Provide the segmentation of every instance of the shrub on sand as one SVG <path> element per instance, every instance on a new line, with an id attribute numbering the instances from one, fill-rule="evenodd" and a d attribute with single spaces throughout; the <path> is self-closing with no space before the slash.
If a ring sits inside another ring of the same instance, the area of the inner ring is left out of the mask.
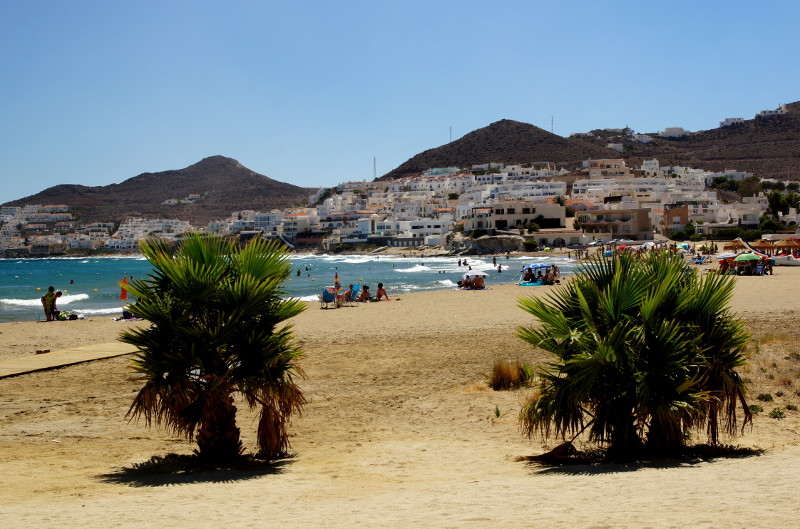
<path id="1" fill-rule="evenodd" d="M 488 378 L 489 386 L 494 390 L 503 390 L 516 389 L 529 384 L 533 377 L 533 371 L 532 367 L 517 360 L 512 362 L 502 359 L 494 361 L 491 374 Z"/>

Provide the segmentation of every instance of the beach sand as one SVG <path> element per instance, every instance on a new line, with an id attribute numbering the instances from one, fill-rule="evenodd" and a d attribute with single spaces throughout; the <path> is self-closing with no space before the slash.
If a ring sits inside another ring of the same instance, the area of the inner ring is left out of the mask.
<path id="1" fill-rule="evenodd" d="M 800 509 L 793 496 L 800 469 L 800 411 L 787 411 L 782 422 L 766 416 L 771 409 L 800 403 L 800 348 L 798 341 L 800 269 L 776 268 L 774 277 L 740 277 L 732 304 L 756 337 L 745 376 L 752 380 L 750 401 L 765 407 L 745 436 L 727 442 L 765 449 L 759 456 L 638 466 L 586 466 L 547 468 L 515 461 L 516 457 L 537 454 L 558 443 L 525 438 L 520 432 L 517 415 L 530 390 L 492 392 L 483 379 L 497 357 L 539 364 L 546 358 L 514 336 L 516 328 L 532 321 L 517 305 L 518 296 L 547 294 L 548 287 L 493 286 L 489 291 L 442 291 L 390 296 L 399 300 L 322 311 L 316 303 L 294 320 L 296 337 L 306 352 L 301 364 L 308 377 L 301 384 L 309 403 L 291 427 L 294 456 L 268 469 L 177 473 L 135 470 L 134 466 L 168 453 L 190 454 L 195 446 L 165 430 L 127 422 L 125 415 L 138 387 L 129 370 L 129 357 L 120 357 L 0 380 L 0 527 L 147 527 L 152 526 L 235 527 L 540 527 L 796 527 Z M 138 323 L 95 318 L 71 322 L 0 324 L 0 360 L 34 353 L 36 349 L 56 349 L 114 341 L 120 331 Z M 240 404 L 238 421 L 247 451 L 254 452 L 255 417 Z M 774 402 L 756 401 L 759 393 L 773 394 Z"/>

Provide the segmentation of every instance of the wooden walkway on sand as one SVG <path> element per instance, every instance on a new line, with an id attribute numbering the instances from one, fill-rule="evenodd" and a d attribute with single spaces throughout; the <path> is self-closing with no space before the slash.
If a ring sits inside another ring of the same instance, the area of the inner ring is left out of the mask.
<path id="1" fill-rule="evenodd" d="M 119 342 L 114 342 L 78 347 L 11 359 L 0 362 L 0 378 L 8 377 L 42 370 L 46 370 L 79 363 L 129 354 L 136 350 L 133 346 Z"/>

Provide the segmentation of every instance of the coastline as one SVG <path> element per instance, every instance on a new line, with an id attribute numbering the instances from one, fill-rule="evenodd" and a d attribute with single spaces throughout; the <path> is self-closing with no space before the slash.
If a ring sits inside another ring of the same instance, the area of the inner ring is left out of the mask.
<path id="1" fill-rule="evenodd" d="M 516 415 L 530 390 L 492 392 L 483 380 L 495 358 L 517 359 L 539 366 L 546 359 L 514 336 L 517 327 L 532 321 L 516 304 L 519 296 L 546 296 L 550 288 L 497 285 L 486 291 L 429 291 L 397 296 L 400 300 L 322 311 L 315 302 L 291 322 L 305 354 L 300 363 L 308 377 L 300 383 L 309 403 L 291 427 L 294 456 L 270 470 L 186 473 L 134 471 L 133 466 L 169 453 L 190 454 L 194 445 L 162 429 L 129 422 L 124 418 L 138 384 L 132 379 L 127 356 L 0 380 L 0 492 L 3 502 L 0 518 L 8 526 L 49 527 L 53 525 L 141 527 L 157 519 L 168 525 L 184 523 L 188 511 L 203 512 L 196 525 L 203 527 L 258 525 L 258 520 L 299 527 L 381 527 L 562 524 L 566 516 L 573 527 L 643 527 L 791 526 L 800 512 L 790 496 L 800 464 L 800 412 L 788 410 L 782 422 L 766 417 L 771 408 L 800 400 L 796 395 L 800 365 L 792 359 L 800 336 L 800 301 L 794 293 L 800 270 L 777 267 L 773 277 L 739 277 L 731 305 L 758 339 L 743 375 L 752 378 L 750 402 L 761 392 L 775 397 L 755 419 L 753 429 L 724 442 L 767 449 L 763 456 L 659 465 L 654 467 L 549 469 L 516 462 L 515 457 L 543 452 L 542 442 L 520 435 Z M 115 322 L 103 317 L 71 322 L 0 324 L 0 351 L 16 346 L 57 349 L 74 345 L 113 342 L 119 332 L 138 322 Z M 254 417 L 240 402 L 238 419 L 246 449 L 253 451 Z M 531 493 L 535 491 L 537 508 L 531 509 Z M 664 502 L 651 499 L 666 494 Z"/>

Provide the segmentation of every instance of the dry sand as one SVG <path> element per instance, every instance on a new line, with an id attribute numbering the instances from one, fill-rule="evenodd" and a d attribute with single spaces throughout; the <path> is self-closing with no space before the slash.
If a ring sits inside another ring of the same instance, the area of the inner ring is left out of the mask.
<path id="1" fill-rule="evenodd" d="M 125 415 L 138 385 L 130 378 L 127 356 L 0 380 L 0 527 L 145 527 L 154 526 L 243 527 L 542 527 L 797 527 L 800 508 L 794 502 L 795 481 L 800 471 L 800 412 L 787 410 L 783 422 L 766 417 L 771 408 L 800 403 L 800 357 L 796 331 L 800 315 L 800 269 L 776 268 L 775 277 L 739 279 L 733 304 L 758 338 L 746 376 L 752 379 L 752 396 L 769 391 L 777 400 L 765 403 L 752 431 L 732 442 L 766 449 L 761 456 L 629 467 L 544 468 L 514 461 L 516 457 L 543 452 L 543 443 L 521 436 L 516 416 L 529 391 L 494 392 L 486 388 L 483 376 L 497 357 L 539 363 L 544 358 L 514 336 L 515 328 L 531 321 L 516 305 L 518 296 L 547 293 L 547 288 L 503 285 L 482 292 L 444 291 L 397 296 L 402 300 L 323 311 L 314 304 L 295 320 L 295 331 L 306 352 L 302 365 L 308 376 L 301 384 L 310 404 L 291 427 L 294 456 L 271 469 L 176 474 L 135 471 L 133 465 L 170 453 L 190 454 L 194 445 L 161 429 L 126 422 Z M 0 324 L 0 360 L 41 350 L 110 342 L 131 323 L 101 319 L 71 322 Z M 247 450 L 253 452 L 254 417 L 240 405 L 239 423 Z"/>

